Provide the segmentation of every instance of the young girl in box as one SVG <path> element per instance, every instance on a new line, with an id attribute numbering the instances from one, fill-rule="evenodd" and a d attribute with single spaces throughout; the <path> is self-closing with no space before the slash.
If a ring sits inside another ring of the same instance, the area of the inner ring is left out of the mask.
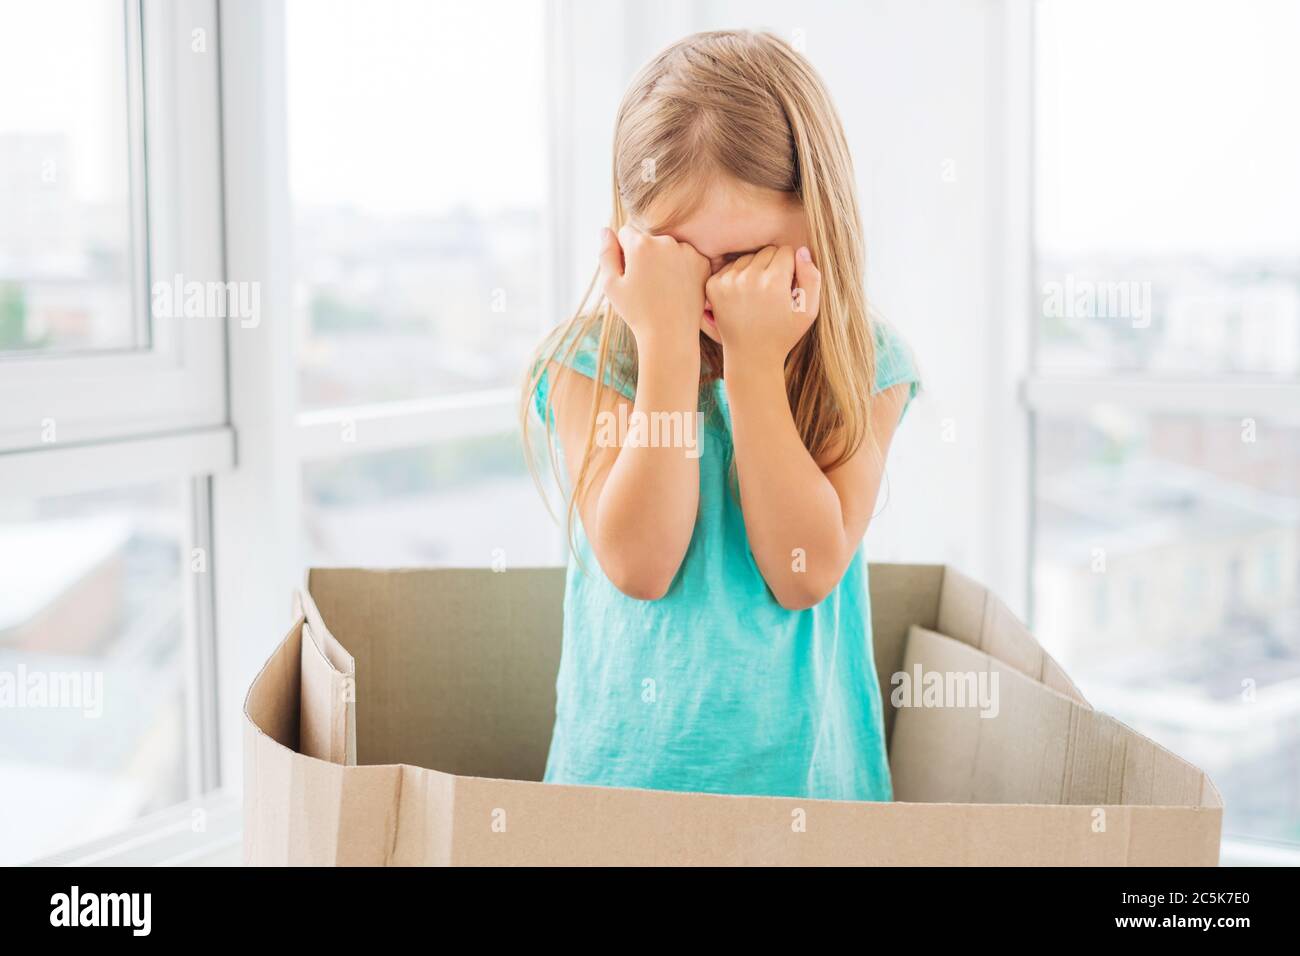
<path id="1" fill-rule="evenodd" d="M 700 33 L 676 43 L 643 68 L 624 97 L 615 125 L 613 220 L 602 232 L 598 277 L 574 317 L 544 341 L 524 392 L 525 416 L 538 413 L 567 498 L 571 545 L 556 718 L 545 777 L 550 782 L 722 793 L 888 801 L 892 795 L 872 638 L 864 534 L 872 517 L 892 436 L 919 387 L 917 370 L 897 333 L 870 315 L 864 291 L 864 248 L 851 161 L 841 125 L 824 85 L 806 60 L 780 39 L 759 32 Z M 691 421 L 699 413 L 704 425 L 698 444 L 645 441 L 655 422 Z M 615 435 L 606 426 L 620 420 L 652 425 Z"/>

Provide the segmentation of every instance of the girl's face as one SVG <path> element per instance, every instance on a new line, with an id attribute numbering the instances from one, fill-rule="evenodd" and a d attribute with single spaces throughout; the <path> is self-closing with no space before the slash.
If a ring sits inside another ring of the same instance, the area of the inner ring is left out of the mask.
<path id="1" fill-rule="evenodd" d="M 808 244 L 807 224 L 802 205 L 794 195 L 751 185 L 728 178 L 718 181 L 704 192 L 704 199 L 680 222 L 662 232 L 690 245 L 710 261 L 711 269 L 714 274 L 734 260 L 770 245 L 797 247 Z M 699 325 L 704 333 L 720 345 L 721 340 L 707 299 Z M 658 221 L 653 205 L 645 219 L 652 223 Z M 646 229 L 646 224 L 634 219 L 634 225 Z"/>

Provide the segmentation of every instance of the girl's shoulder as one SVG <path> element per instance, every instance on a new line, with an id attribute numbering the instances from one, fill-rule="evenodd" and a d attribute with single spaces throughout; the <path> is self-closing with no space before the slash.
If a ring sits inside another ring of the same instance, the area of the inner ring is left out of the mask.
<path id="1" fill-rule="evenodd" d="M 583 316 L 576 321 L 559 326 L 549 332 L 538 351 L 533 373 L 537 377 L 533 395 L 534 405 L 539 415 L 544 418 L 550 387 L 550 365 L 557 364 L 594 380 L 598 377 L 601 324 L 598 318 Z M 629 358 L 616 354 L 612 348 L 606 358 L 606 366 L 601 377 L 603 383 L 629 399 L 635 399 L 634 375 L 630 370 L 633 366 Z"/>
<path id="2" fill-rule="evenodd" d="M 921 378 L 915 354 L 900 332 L 890 322 L 877 318 L 872 321 L 875 346 L 875 378 L 873 392 L 877 393 L 901 384 L 910 385 L 907 399 L 900 415 L 900 422 L 908 407 L 921 389 Z"/>

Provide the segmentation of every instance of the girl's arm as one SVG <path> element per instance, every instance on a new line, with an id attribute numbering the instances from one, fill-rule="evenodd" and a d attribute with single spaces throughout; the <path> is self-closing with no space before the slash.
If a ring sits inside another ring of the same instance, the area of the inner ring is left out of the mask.
<path id="1" fill-rule="evenodd" d="M 755 562 L 780 605 L 798 611 L 820 603 L 840 581 L 868 527 L 882 480 L 883 464 L 909 388 L 901 384 L 874 396 L 870 413 L 878 457 L 866 441 L 845 463 L 827 473 L 809 454 L 796 427 L 787 398 L 783 369 L 746 368 L 729 374 L 727 383 L 744 522 Z"/>
<path id="2" fill-rule="evenodd" d="M 819 603 L 837 586 L 869 525 L 882 479 L 885 458 L 907 396 L 907 386 L 897 386 L 874 395 L 869 412 L 873 434 L 847 461 L 829 472 L 806 449 L 794 421 L 786 391 L 784 367 L 786 356 L 816 318 L 821 278 L 805 250 L 767 248 L 722 270 L 709 281 L 708 293 L 723 341 L 724 363 L 743 516 L 750 545 L 760 571 L 779 603 L 788 609 L 804 609 Z M 790 293 L 792 277 L 805 294 L 803 312 L 794 311 Z"/>
<path id="3" fill-rule="evenodd" d="M 611 421 L 632 421 L 639 412 L 648 423 L 656 412 L 692 417 L 698 410 L 700 364 L 699 327 L 708 262 L 689 246 L 667 237 L 650 237 L 625 226 L 617 239 L 606 229 L 602 240 L 601 267 L 604 293 L 630 327 L 637 342 L 638 378 L 634 403 L 611 388 L 555 363 L 549 365 L 557 432 L 566 459 L 570 488 L 575 486 L 588 433 L 592 402 L 599 392 L 601 410 L 616 416 Z M 621 433 L 610 447 L 594 446 L 588 482 L 576 489 L 578 514 L 603 572 L 618 589 L 632 598 L 655 601 L 666 593 L 689 547 L 697 512 L 699 489 L 698 455 L 686 448 L 628 444 Z"/>

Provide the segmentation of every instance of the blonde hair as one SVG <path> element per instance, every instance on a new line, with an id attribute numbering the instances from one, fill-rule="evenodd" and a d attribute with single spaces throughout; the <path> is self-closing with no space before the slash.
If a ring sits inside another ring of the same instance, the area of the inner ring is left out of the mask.
<path id="1" fill-rule="evenodd" d="M 818 317 L 785 361 L 786 384 L 794 421 L 812 457 L 835 467 L 853 455 L 870 436 L 869 407 L 875 373 L 874 335 L 864 288 L 865 252 L 852 163 L 840 120 L 819 77 L 807 60 L 779 38 L 764 32 L 716 31 L 687 36 L 657 55 L 634 78 L 618 110 L 614 139 L 612 229 L 616 232 L 633 216 L 640 218 L 661 199 L 672 202 L 673 214 L 654 228 L 660 232 L 691 209 L 717 175 L 797 197 L 806 213 L 810 250 L 823 278 Z M 528 450 L 530 413 L 542 377 L 551 361 L 564 364 L 599 332 L 594 380 L 635 390 L 637 349 L 631 331 L 603 297 L 588 307 L 597 280 L 594 276 L 572 318 L 546 338 L 537 352 L 522 395 L 521 421 Z M 578 495 L 588 482 L 602 389 L 595 390 L 581 462 L 568 504 L 570 536 Z M 721 347 L 701 332 L 702 386 L 723 375 Z M 551 465 L 562 484 L 550 421 L 554 387 L 549 388 L 542 417 L 548 435 Z M 533 454 L 528 463 L 537 479 Z"/>

